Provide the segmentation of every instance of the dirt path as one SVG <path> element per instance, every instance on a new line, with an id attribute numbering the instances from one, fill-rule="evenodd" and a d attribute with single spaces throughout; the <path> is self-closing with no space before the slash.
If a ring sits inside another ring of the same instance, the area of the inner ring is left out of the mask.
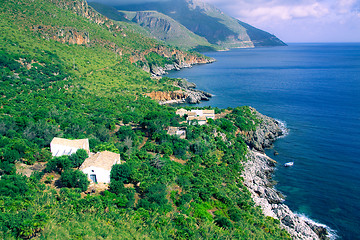
<path id="1" fill-rule="evenodd" d="M 148 137 L 144 137 L 144 138 L 143 142 L 139 145 L 138 149 L 141 149 L 146 143 L 148 139 Z"/>

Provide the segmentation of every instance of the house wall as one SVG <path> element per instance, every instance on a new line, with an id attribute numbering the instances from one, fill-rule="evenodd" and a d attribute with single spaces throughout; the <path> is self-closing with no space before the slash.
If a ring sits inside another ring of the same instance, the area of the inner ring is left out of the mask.
<path id="1" fill-rule="evenodd" d="M 203 114 L 203 116 L 204 116 L 209 119 L 209 118 L 214 119 L 215 119 L 215 115 L 213 114 Z"/>
<path id="2" fill-rule="evenodd" d="M 71 147 L 55 144 L 50 144 L 50 145 L 52 156 L 56 156 L 57 157 L 65 155 L 70 155 L 77 152 L 76 151 L 80 148 Z"/>
<path id="3" fill-rule="evenodd" d="M 197 116 L 203 116 L 203 110 L 192 110 L 190 111 L 197 114 Z"/>
<path id="4" fill-rule="evenodd" d="M 110 171 L 106 170 L 102 168 L 96 167 L 89 167 L 84 169 L 81 171 L 87 175 L 89 180 L 91 180 L 89 176 L 93 174 L 96 175 L 97 181 L 97 182 L 102 183 L 110 183 Z"/>

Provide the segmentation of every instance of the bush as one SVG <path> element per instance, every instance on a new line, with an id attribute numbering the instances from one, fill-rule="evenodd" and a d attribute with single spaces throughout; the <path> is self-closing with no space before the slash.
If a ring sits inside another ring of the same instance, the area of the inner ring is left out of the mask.
<path id="1" fill-rule="evenodd" d="M 21 175 L 5 175 L 1 177 L 0 184 L 0 195 L 5 196 L 15 197 L 18 196 L 24 196 L 29 189 L 27 182 L 26 177 Z"/>
<path id="2" fill-rule="evenodd" d="M 117 164 L 112 167 L 110 175 L 111 181 L 119 181 L 125 183 L 129 183 L 129 179 L 131 174 L 131 170 L 128 164 L 124 163 L 125 164 Z"/>
<path id="3" fill-rule="evenodd" d="M 241 220 L 242 216 L 241 211 L 239 209 L 233 208 L 234 209 L 230 209 L 228 212 L 228 214 L 231 220 L 235 222 L 237 222 Z"/>
<path id="4" fill-rule="evenodd" d="M 62 174 L 60 180 L 62 184 L 63 185 L 70 188 L 78 188 L 82 191 L 86 191 L 89 185 L 89 182 L 86 175 L 82 172 L 78 170 L 77 170 L 67 169 L 69 170 L 65 170 Z"/>
<path id="5" fill-rule="evenodd" d="M 65 170 L 70 169 L 73 165 L 71 161 L 67 155 L 63 155 L 65 156 L 55 157 L 49 161 L 48 162 L 46 165 L 46 167 L 45 171 L 48 172 L 56 172 L 60 173 Z"/>
<path id="6" fill-rule="evenodd" d="M 85 160 L 88 156 L 87 151 L 83 149 L 78 149 L 77 152 L 69 156 L 69 159 L 72 164 L 74 168 L 76 168 L 80 167 Z"/>
<path id="7" fill-rule="evenodd" d="M 231 221 L 225 217 L 220 217 L 215 220 L 215 224 L 225 229 L 229 229 L 233 228 L 233 225 Z"/>

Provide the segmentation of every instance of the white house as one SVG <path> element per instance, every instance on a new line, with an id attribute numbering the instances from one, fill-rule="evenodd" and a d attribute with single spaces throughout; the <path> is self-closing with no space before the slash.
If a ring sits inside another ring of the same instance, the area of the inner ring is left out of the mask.
<path id="1" fill-rule="evenodd" d="M 203 116 L 203 110 L 191 110 L 191 112 L 196 114 L 196 116 Z"/>
<path id="2" fill-rule="evenodd" d="M 110 174 L 112 166 L 116 164 L 120 164 L 120 154 L 115 153 L 107 151 L 103 151 L 105 152 L 99 152 L 86 159 L 79 169 L 88 176 L 89 179 L 93 182 L 98 183 L 96 182 L 105 183 L 110 183 Z"/>
<path id="3" fill-rule="evenodd" d="M 84 139 L 70 140 L 62 138 L 58 138 L 56 137 L 50 142 L 50 147 L 52 155 L 58 157 L 64 155 L 70 155 L 74 153 L 76 153 L 77 150 L 82 149 L 86 150 L 88 154 L 90 154 L 89 143 L 88 139 Z"/>
<path id="4" fill-rule="evenodd" d="M 208 119 L 215 119 L 215 110 L 203 110 L 202 116 L 204 116 Z"/>

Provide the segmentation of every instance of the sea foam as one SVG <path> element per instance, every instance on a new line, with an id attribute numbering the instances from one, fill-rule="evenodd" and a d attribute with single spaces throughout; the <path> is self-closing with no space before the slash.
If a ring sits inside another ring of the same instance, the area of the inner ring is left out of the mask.
<path id="1" fill-rule="evenodd" d="M 291 130 L 287 128 L 287 123 L 284 121 L 278 119 L 274 119 L 277 121 L 282 132 L 282 135 L 277 138 L 283 138 L 287 136 L 288 134 L 289 136 L 290 131 Z"/>
<path id="2" fill-rule="evenodd" d="M 339 236 L 337 235 L 335 230 L 331 229 L 330 227 L 326 225 L 315 221 L 311 219 L 304 214 L 302 214 L 296 213 L 297 216 L 306 222 L 307 222 L 320 227 L 324 227 L 327 231 L 328 233 L 327 237 L 331 240 L 339 239 L 338 238 Z"/>

